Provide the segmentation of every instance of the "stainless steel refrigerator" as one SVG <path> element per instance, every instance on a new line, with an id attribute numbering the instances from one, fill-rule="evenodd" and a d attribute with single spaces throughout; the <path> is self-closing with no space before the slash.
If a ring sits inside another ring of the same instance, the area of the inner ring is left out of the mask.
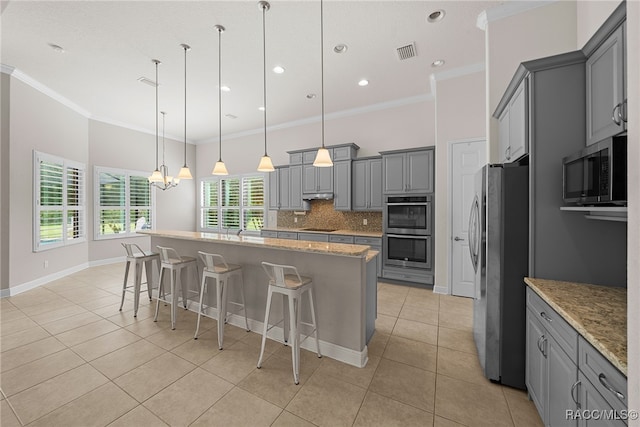
<path id="1" fill-rule="evenodd" d="M 470 214 L 469 227 L 470 256 L 475 270 L 475 296 L 473 308 L 473 320 L 474 338 L 484 375 L 490 380 L 521 389 L 525 388 L 526 307 L 524 278 L 528 270 L 528 237 L 529 233 L 528 208 L 528 165 L 508 164 L 487 164 L 477 173 L 475 179 L 475 195 Z"/>

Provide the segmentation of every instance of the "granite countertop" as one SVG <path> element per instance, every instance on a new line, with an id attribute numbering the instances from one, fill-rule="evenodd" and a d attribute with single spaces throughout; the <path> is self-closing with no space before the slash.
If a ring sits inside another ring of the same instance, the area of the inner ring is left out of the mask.
<path id="1" fill-rule="evenodd" d="M 172 230 L 141 230 L 137 233 L 148 235 L 154 237 L 165 237 L 186 240 L 221 243 L 237 245 L 279 249 L 343 256 L 362 257 L 366 257 L 371 246 L 349 244 L 305 241 L 271 238 L 265 238 L 257 236 L 242 235 L 219 233 L 195 232 Z"/>
<path id="2" fill-rule="evenodd" d="M 555 310 L 590 343 L 626 376 L 627 372 L 627 288 L 613 287 L 531 278 L 525 278 L 525 283 Z"/>
<path id="3" fill-rule="evenodd" d="M 320 231 L 306 230 L 302 228 L 275 227 L 274 227 L 265 227 L 264 230 L 267 231 L 283 231 L 292 232 L 313 233 L 322 234 L 345 235 L 366 237 L 381 238 L 383 234 L 382 231 L 372 232 L 374 231 L 357 231 L 342 229 L 337 230 L 329 232 L 325 231 Z"/>
<path id="4" fill-rule="evenodd" d="M 372 250 L 367 251 L 366 260 L 367 264 L 369 262 L 380 253 L 378 252 L 380 251 Z"/>

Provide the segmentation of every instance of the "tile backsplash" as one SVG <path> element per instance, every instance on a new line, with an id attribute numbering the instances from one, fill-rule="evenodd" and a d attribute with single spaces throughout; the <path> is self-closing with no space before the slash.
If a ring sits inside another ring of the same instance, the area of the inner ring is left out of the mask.
<path id="1" fill-rule="evenodd" d="M 382 212 L 362 212 L 340 211 L 334 210 L 333 200 L 311 200 L 311 210 L 306 212 L 306 215 L 296 215 L 291 211 L 278 211 L 277 216 L 277 226 L 287 228 L 325 228 L 344 229 L 353 231 L 382 232 Z M 367 225 L 362 224 L 365 219 L 367 220 Z"/>

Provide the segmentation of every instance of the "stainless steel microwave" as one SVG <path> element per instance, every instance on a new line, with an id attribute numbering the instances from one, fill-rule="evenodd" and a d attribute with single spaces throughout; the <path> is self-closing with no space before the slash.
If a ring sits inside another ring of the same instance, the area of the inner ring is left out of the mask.
<path id="1" fill-rule="evenodd" d="M 616 205 L 626 205 L 627 201 L 627 137 L 625 135 L 608 138 L 587 147 L 574 154 L 563 159 L 563 198 L 566 203 L 573 203 L 581 205 L 609 204 Z"/>

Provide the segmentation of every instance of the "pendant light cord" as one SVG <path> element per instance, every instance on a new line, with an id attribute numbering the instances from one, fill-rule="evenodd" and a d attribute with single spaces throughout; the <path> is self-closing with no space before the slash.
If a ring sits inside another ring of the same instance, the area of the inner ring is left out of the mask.
<path id="1" fill-rule="evenodd" d="M 156 108 L 155 112 L 156 142 L 156 170 L 159 170 L 158 155 L 158 144 L 159 140 L 158 135 L 158 88 L 159 84 L 158 79 L 158 69 L 159 61 L 155 60 L 154 60 L 156 68 L 155 72 L 156 76 L 155 81 L 155 88 Z"/>
<path id="2" fill-rule="evenodd" d="M 186 159 L 187 157 L 187 55 L 188 47 L 187 45 L 183 45 L 184 52 L 185 56 L 184 65 L 184 72 L 185 76 L 184 87 L 184 96 L 185 100 L 184 105 L 184 166 L 186 169 L 187 165 Z"/>
<path id="3" fill-rule="evenodd" d="M 263 91 L 264 125 L 264 156 L 267 156 L 267 100 L 266 77 L 266 39 L 265 20 L 265 16 L 267 8 L 267 5 L 262 5 L 263 12 L 262 16 L 263 24 Z"/>
<path id="4" fill-rule="evenodd" d="M 163 149 L 162 162 L 162 166 L 165 166 L 165 116 L 166 112 L 161 112 L 163 118 L 162 121 L 162 137 Z M 163 168 L 163 179 L 165 175 L 165 168 Z"/>
<path id="5" fill-rule="evenodd" d="M 323 24 L 323 0 L 320 1 L 321 21 L 321 97 L 322 95 L 321 104 L 321 120 L 322 124 L 321 129 L 321 138 L 322 148 L 325 148 L 325 139 L 324 135 L 325 117 L 324 91 L 324 47 Z"/>
<path id="6" fill-rule="evenodd" d="M 222 161 L 221 154 L 222 135 L 221 128 L 221 115 L 222 117 L 221 108 L 221 104 L 222 106 L 221 99 L 222 94 L 221 83 L 221 35 L 222 31 L 219 27 L 218 31 L 219 33 L 219 41 L 218 45 L 219 60 L 218 64 L 219 90 L 218 89 L 219 95 L 219 134 L 219 161 Z"/>

